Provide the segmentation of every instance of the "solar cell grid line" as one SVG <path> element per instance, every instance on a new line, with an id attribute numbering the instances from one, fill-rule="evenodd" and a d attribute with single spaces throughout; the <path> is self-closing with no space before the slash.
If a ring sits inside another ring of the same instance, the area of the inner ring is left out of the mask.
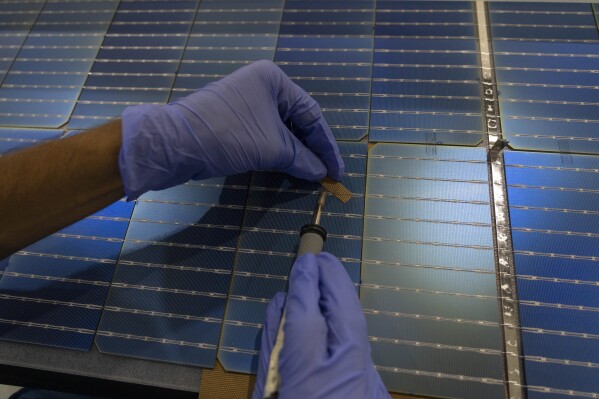
<path id="1" fill-rule="evenodd" d="M 87 129 L 119 116 L 126 106 L 147 103 L 163 104 L 168 101 L 173 84 L 200 0 L 184 0 L 162 1 L 130 0 L 121 2 L 95 60 L 68 125 L 68 129 Z"/>
<path id="2" fill-rule="evenodd" d="M 133 206 L 125 201 L 120 201 L 27 247 L 8 258 L 0 284 L 0 339 L 82 350 L 86 351 L 90 349 L 108 290 Z"/>
<path id="3" fill-rule="evenodd" d="M 375 34 L 370 125 L 370 141 L 465 145 L 472 146 L 479 144 L 483 139 L 483 119 L 481 113 L 479 50 L 476 38 L 473 2 L 438 1 L 428 2 L 421 1 L 399 2 L 380 0 L 377 4 Z"/>
<path id="4" fill-rule="evenodd" d="M 237 175 L 229 177 L 194 181 L 166 190 L 146 193 L 137 202 L 96 336 L 96 344 L 100 352 L 204 367 L 213 367 L 227 298 L 236 246 L 242 220 L 250 175 Z"/>
<path id="5" fill-rule="evenodd" d="M 34 129 L 4 128 L 0 128 L 0 157 L 6 153 L 27 147 L 43 141 L 60 138 L 64 132 L 63 130 L 55 129 Z"/>
<path id="6" fill-rule="evenodd" d="M 256 373 L 262 325 L 267 304 L 277 291 L 286 291 L 288 277 L 299 241 L 299 231 L 303 225 L 310 222 L 317 198 L 319 185 L 276 173 L 254 172 L 250 188 L 241 234 L 237 251 L 235 267 L 218 354 L 219 359 L 226 370 L 247 373 Z M 342 182 L 354 195 L 346 205 L 331 197 L 326 203 L 320 224 L 329 232 L 323 249 L 339 257 L 355 284 L 359 284 L 367 147 L 366 143 L 339 142 L 339 146 L 346 166 L 346 173 Z"/>
<path id="7" fill-rule="evenodd" d="M 30 30 L 44 4 L 44 0 L 0 3 L 0 48 L 1 52 L 0 63 L 0 84 L 2 83 L 6 75 L 18 53 Z"/>
<path id="8" fill-rule="evenodd" d="M 504 386 L 502 340 L 495 272 L 486 152 L 483 148 L 452 147 L 378 143 L 369 151 L 368 162 L 360 299 L 367 319 L 374 363 L 389 390 L 419 395 L 464 398 L 501 398 L 505 396 Z"/>
<path id="9" fill-rule="evenodd" d="M 514 149 L 573 153 L 599 153 L 599 74 L 599 35 L 591 4 L 549 3 L 489 3 L 489 8 L 503 129 L 504 135 Z M 525 20 L 534 16 L 534 25 L 526 25 Z"/>
<path id="10" fill-rule="evenodd" d="M 200 4 L 189 38 L 171 95 L 171 100 L 186 95 L 207 84 L 223 77 L 244 65 L 262 59 L 273 60 L 283 7 L 283 0 L 222 1 L 216 0 L 204 0 Z"/>
<path id="11" fill-rule="evenodd" d="M 599 160 L 598 156 L 519 152 L 505 152 L 506 175 L 518 289 L 526 383 L 529 398 L 578 397 L 593 397 L 599 395 L 599 232 Z"/>
<path id="12" fill-rule="evenodd" d="M 370 104 L 374 14 L 375 4 L 374 0 L 334 1 L 311 0 L 311 1 L 287 0 L 285 5 L 277 47 L 275 61 L 295 82 L 306 90 L 320 105 L 324 115 L 337 140 L 359 140 L 367 135 Z"/>
<path id="13" fill-rule="evenodd" d="M 65 0 L 52 0 L 45 3 L 4 80 L 0 89 L 0 115 L 4 126 L 51 128 L 60 127 L 68 121 L 74 106 L 118 3 L 116 0 L 103 0 L 73 3 Z"/>
<path id="14" fill-rule="evenodd" d="M 588 3 L 568 2 L 554 3 L 545 2 L 541 3 L 527 2 L 490 2 L 489 7 L 492 23 L 492 35 L 505 39 L 512 39 L 523 40 L 532 39 L 564 41 L 579 41 L 596 42 L 598 33 L 593 14 L 592 4 Z"/>

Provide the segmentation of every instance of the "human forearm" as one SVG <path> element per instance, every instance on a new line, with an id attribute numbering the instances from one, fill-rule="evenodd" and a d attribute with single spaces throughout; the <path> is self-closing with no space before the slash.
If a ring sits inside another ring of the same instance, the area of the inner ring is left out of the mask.
<path id="1" fill-rule="evenodd" d="M 124 195 L 118 164 L 118 157 L 121 144 L 121 121 L 117 120 L 69 138 L 50 142 L 0 157 L 0 259 L 99 210 L 117 200 Z"/>

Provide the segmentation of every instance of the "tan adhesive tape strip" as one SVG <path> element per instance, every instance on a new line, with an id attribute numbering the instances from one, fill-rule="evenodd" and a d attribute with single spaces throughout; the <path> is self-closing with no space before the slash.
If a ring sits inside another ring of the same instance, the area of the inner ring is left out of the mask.
<path id="1" fill-rule="evenodd" d="M 320 181 L 320 184 L 328 191 L 341 201 L 345 203 L 352 197 L 352 193 L 344 186 L 339 182 L 332 179 L 328 177 L 326 177 Z"/>

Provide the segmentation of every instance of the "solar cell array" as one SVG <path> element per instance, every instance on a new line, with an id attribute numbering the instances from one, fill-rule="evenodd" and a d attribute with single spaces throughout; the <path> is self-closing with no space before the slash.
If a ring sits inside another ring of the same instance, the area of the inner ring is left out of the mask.
<path id="1" fill-rule="evenodd" d="M 505 397 L 504 346 L 497 284 L 484 120 L 478 32 L 475 2 L 460 1 L 140 0 L 0 1 L 0 153 L 85 130 L 118 116 L 126 106 L 144 103 L 161 104 L 187 94 L 254 60 L 271 59 L 319 102 L 338 142 L 348 169 L 343 181 L 354 194 L 346 205 L 329 199 L 322 221 L 329 234 L 325 249 L 340 257 L 357 288 L 367 318 L 374 362 L 389 390 L 453 398 Z M 256 370 L 264 310 L 273 293 L 286 288 L 301 225 L 310 220 L 318 186 L 278 174 L 258 172 L 195 182 L 142 196 L 135 204 L 121 201 L 0 261 L 0 339 L 86 351 L 95 343 L 105 353 L 211 368 L 217 357 L 228 370 L 248 373 Z M 599 55 L 598 6 L 587 3 L 543 3 L 489 2 L 487 6 L 504 136 L 515 150 L 554 151 L 562 154 L 506 151 L 505 162 L 520 313 L 525 385 L 530 398 L 599 396 L 597 233 L 598 160 L 592 155 L 599 151 Z"/>

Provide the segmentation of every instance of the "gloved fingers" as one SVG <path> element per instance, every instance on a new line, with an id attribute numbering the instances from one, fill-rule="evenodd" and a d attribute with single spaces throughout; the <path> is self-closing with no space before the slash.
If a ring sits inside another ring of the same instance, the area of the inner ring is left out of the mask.
<path id="1" fill-rule="evenodd" d="M 296 137 L 291 134 L 290 135 L 287 146 L 288 155 L 290 163 L 289 166 L 279 171 L 296 177 L 312 181 L 318 181 L 328 175 L 327 168 L 323 162 Z"/>
<path id="2" fill-rule="evenodd" d="M 305 254 L 297 259 L 291 271 L 289 286 L 289 292 L 287 296 L 284 348 L 281 352 L 280 368 L 285 370 L 285 375 L 301 375 L 326 359 L 327 341 L 327 328 L 325 320 L 320 311 L 319 271 L 314 254 Z"/>
<path id="3" fill-rule="evenodd" d="M 262 399 L 266 379 L 268 372 L 268 367 L 270 359 L 270 355 L 275 342 L 286 299 L 286 294 L 282 292 L 278 292 L 269 303 L 266 312 L 265 322 L 263 327 L 257 377 L 253 392 L 252 399 Z"/>
<path id="4" fill-rule="evenodd" d="M 320 306 L 328 327 L 328 343 L 329 353 L 333 357 L 338 353 L 342 352 L 344 356 L 348 356 L 352 359 L 343 360 L 360 368 L 370 359 L 370 351 L 366 323 L 356 290 L 341 262 L 333 255 L 323 252 L 316 256 L 319 267 L 320 290 L 321 294 Z"/>
<path id="5" fill-rule="evenodd" d="M 270 301 L 266 311 L 266 315 L 263 330 L 261 352 L 267 351 L 270 352 L 275 343 L 278 330 L 282 315 L 286 300 L 286 294 L 283 292 L 278 292 Z"/>
<path id="6" fill-rule="evenodd" d="M 275 75 L 276 79 L 271 79 L 277 98 L 279 114 L 283 121 L 291 121 L 294 126 L 294 133 L 308 148 L 319 156 L 326 166 L 330 177 L 338 181 L 343 177 L 345 167 L 332 131 L 323 116 L 318 103 L 296 84 L 273 62 L 264 67 L 270 69 L 268 75 Z"/>

